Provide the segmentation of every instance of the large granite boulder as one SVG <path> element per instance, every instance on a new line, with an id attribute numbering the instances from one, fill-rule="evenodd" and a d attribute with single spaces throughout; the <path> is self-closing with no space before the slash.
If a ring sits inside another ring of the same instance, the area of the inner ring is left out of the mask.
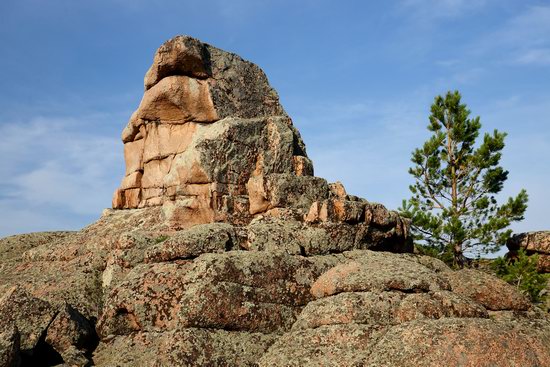
<path id="1" fill-rule="evenodd" d="M 408 222 L 384 206 L 348 194 L 342 185 L 315 176 L 304 144 L 262 71 L 254 64 L 192 38 L 179 36 L 162 45 L 145 77 L 145 96 L 122 134 L 127 172 L 113 198 L 113 209 L 106 209 L 98 221 L 77 232 L 48 232 L 0 238 L 0 366 L 34 365 L 103 366 L 410 366 L 455 365 L 474 366 L 550 366 L 550 324 L 515 288 L 485 273 L 469 270 L 455 272 L 439 260 L 412 254 Z"/>

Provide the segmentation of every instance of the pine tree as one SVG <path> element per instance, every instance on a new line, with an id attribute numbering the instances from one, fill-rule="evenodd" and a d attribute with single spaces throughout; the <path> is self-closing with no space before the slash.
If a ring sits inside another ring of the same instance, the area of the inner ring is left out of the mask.
<path id="1" fill-rule="evenodd" d="M 491 265 L 497 276 L 514 286 L 524 293 L 535 303 L 543 303 L 546 299 L 546 295 L 544 291 L 547 285 L 549 274 L 542 274 L 538 272 L 537 265 L 539 258 L 538 254 L 528 255 L 524 249 L 520 249 L 515 258 L 509 259 L 500 257 L 494 260 Z"/>
<path id="2" fill-rule="evenodd" d="M 466 260 L 464 252 L 478 251 L 484 253 L 494 252 L 501 247 L 511 235 L 511 230 L 506 229 L 512 221 L 522 220 L 527 206 L 528 197 L 525 190 L 521 190 L 519 194 L 502 205 L 498 205 L 495 195 L 501 191 L 508 174 L 499 164 L 506 134 L 496 130 L 491 134 L 485 134 L 482 141 L 476 146 L 476 142 L 481 126 L 480 117 L 470 118 L 470 112 L 465 104 L 461 104 L 461 94 L 457 90 L 435 98 L 431 108 L 428 128 L 433 134 L 424 144 L 422 148 L 416 149 L 412 154 L 413 167 L 408 170 L 415 179 L 415 184 L 410 186 L 412 197 L 408 200 L 404 200 L 401 211 L 403 215 L 412 219 L 412 230 L 415 238 L 425 245 L 436 247 L 441 254 L 452 254 L 453 263 L 461 268 Z"/>

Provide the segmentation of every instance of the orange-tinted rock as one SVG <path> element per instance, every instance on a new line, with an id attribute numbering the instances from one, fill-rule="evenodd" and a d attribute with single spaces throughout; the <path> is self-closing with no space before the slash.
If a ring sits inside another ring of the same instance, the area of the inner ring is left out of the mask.
<path id="1" fill-rule="evenodd" d="M 214 107 L 210 91 L 209 84 L 205 81 L 183 76 L 176 75 L 167 77 L 161 80 L 150 89 L 146 91 L 140 104 L 135 117 L 145 123 L 149 121 L 159 121 L 164 124 L 183 124 L 187 122 L 200 122 L 204 123 L 213 122 L 219 119 Z"/>
<path id="2" fill-rule="evenodd" d="M 507 246 L 510 251 L 507 255 L 510 258 L 515 258 L 519 250 L 521 249 L 525 250 L 528 255 L 537 254 L 538 256 L 538 260 L 537 267 L 539 272 L 546 273 L 550 273 L 550 231 L 537 231 L 535 232 L 520 233 L 511 237 L 507 242 Z"/>
<path id="3" fill-rule="evenodd" d="M 133 142 L 129 142 L 124 144 L 124 156 L 126 163 L 126 175 L 132 174 L 134 172 L 138 171 L 143 170 L 143 160 L 144 138 Z"/>
<path id="4" fill-rule="evenodd" d="M 172 39 L 163 44 L 157 51 L 154 58 L 153 64 L 146 74 L 144 79 L 145 89 L 149 89 L 165 77 L 172 75 L 185 75 L 203 79 L 210 76 L 207 51 L 203 43 L 190 37 L 179 36 Z"/>
<path id="5" fill-rule="evenodd" d="M 444 277 L 450 282 L 453 292 L 466 296 L 476 301 L 481 304 L 489 310 L 497 311 L 502 310 L 516 310 L 520 311 L 529 309 L 531 305 L 527 298 L 514 287 L 500 279 L 478 270 L 470 269 L 463 269 L 458 271 L 445 273 Z"/>
<path id="6" fill-rule="evenodd" d="M 378 204 L 374 221 L 365 221 L 366 201 L 348 195 L 341 183 L 329 184 L 322 178 L 313 177 L 313 164 L 307 156 L 304 143 L 280 104 L 276 93 L 271 87 L 261 69 L 235 55 L 218 49 L 187 36 L 177 36 L 160 47 L 145 78 L 145 92 L 139 107 L 132 115 L 122 134 L 126 164 L 126 175 L 113 197 L 113 208 L 124 209 L 162 206 L 165 220 L 173 229 L 185 229 L 197 224 L 225 221 L 236 224 L 247 224 L 255 217 L 262 215 L 306 218 L 307 223 L 346 223 L 360 226 L 364 223 L 372 227 L 352 230 L 361 240 L 351 240 L 350 246 L 337 246 L 348 250 L 367 239 L 386 249 L 389 242 L 400 243 L 391 250 L 409 251 L 408 234 L 393 214 Z M 343 232 L 337 229 L 331 233 L 335 236 Z"/>
<path id="7" fill-rule="evenodd" d="M 294 170 L 295 174 L 299 176 L 313 176 L 314 172 L 313 164 L 312 163 L 310 159 L 304 156 L 300 156 L 296 155 L 297 156 L 293 156 Z"/>
<path id="8" fill-rule="evenodd" d="M 499 322 L 486 319 L 475 319 L 466 319 L 419 320 L 396 326 L 388 331 L 371 349 L 373 353 L 362 361 L 359 365 L 372 366 L 465 366 L 471 367 L 486 366 L 550 366 L 550 356 L 548 352 L 550 345 L 550 336 L 545 330 L 549 327 L 545 321 L 540 324 L 522 324 L 507 322 Z"/>
<path id="9" fill-rule="evenodd" d="M 85 356 L 94 349 L 98 341 L 93 327 L 88 320 L 72 307 L 65 303 L 61 308 L 48 328 L 45 337 L 45 341 L 50 345 L 62 356 L 65 363 L 72 365 L 78 365 L 85 366 L 89 364 L 88 358 Z"/>
<path id="10" fill-rule="evenodd" d="M 549 357 L 550 324 L 514 288 L 488 274 L 455 272 L 437 259 L 410 254 L 409 222 L 383 206 L 348 194 L 342 184 L 315 177 L 304 143 L 260 68 L 238 57 L 189 37 L 177 37 L 160 48 L 147 75 L 144 99 L 122 133 L 127 172 L 112 200 L 114 209 L 107 209 L 98 221 L 74 233 L 39 233 L 0 239 L 0 344 L 0 364 L 17 358 L 19 337 L 24 349 L 19 353 L 36 359 L 23 359 L 23 365 L 51 364 L 113 366 L 167 365 L 246 366 L 485 365 L 513 362 L 519 365 L 546 365 Z M 473 344 L 480 341 L 506 358 L 498 362 L 496 354 Z M 102 336 L 96 349 L 95 343 L 94 326 Z M 55 360 L 41 359 L 47 351 Z"/>
<path id="11" fill-rule="evenodd" d="M 529 252 L 533 252 L 545 254 L 550 254 L 550 231 L 538 231 L 534 232 L 530 232 L 517 234 L 513 236 L 508 240 L 507 245 L 510 251 L 516 251 L 522 248 Z"/>
<path id="12" fill-rule="evenodd" d="M 450 288 L 449 283 L 444 279 L 423 266 L 410 261 L 401 255 L 391 254 L 379 254 L 374 252 L 362 253 L 355 257 L 353 252 L 349 253 L 350 260 L 334 267 L 319 277 L 312 286 L 311 291 L 315 298 L 319 298 L 345 292 L 384 291 L 395 290 L 405 292 L 421 292 L 445 290 Z M 375 267 L 377 271 L 371 271 Z"/>
<path id="13" fill-rule="evenodd" d="M 252 252 L 229 252 L 221 254 L 208 254 L 191 261 L 145 265 L 134 268 L 123 283 L 113 289 L 108 298 L 108 305 L 98 324 L 100 335 L 124 335 L 134 331 L 149 331 L 172 330 L 184 327 L 199 327 L 232 330 L 270 332 L 290 329 L 301 307 L 312 298 L 309 292 L 310 283 L 335 260 L 330 258 L 314 260 L 280 254 Z"/>

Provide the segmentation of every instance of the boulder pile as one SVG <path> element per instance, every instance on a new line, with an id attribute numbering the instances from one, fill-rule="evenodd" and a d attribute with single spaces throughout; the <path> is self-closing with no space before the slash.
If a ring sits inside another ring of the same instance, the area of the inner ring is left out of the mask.
<path id="1" fill-rule="evenodd" d="M 127 172 L 113 198 L 113 209 L 106 210 L 98 221 L 77 232 L 45 232 L 1 238 L 0 242 L 0 366 L 458 366 L 550 366 L 550 324 L 544 315 L 509 284 L 478 270 L 453 271 L 439 260 L 413 254 L 408 221 L 382 205 L 348 194 L 342 185 L 314 176 L 313 166 L 301 137 L 260 68 L 240 57 L 185 36 L 177 36 L 160 47 L 146 76 L 144 98 L 122 133 Z"/>

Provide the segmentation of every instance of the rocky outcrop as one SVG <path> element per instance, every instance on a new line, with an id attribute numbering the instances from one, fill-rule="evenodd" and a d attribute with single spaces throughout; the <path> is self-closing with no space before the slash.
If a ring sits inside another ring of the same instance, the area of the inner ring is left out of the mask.
<path id="1" fill-rule="evenodd" d="M 20 335 L 18 331 L 16 326 L 12 323 L 2 323 L 0 326 L 0 366 L 15 367 L 20 365 Z"/>
<path id="2" fill-rule="evenodd" d="M 70 306 L 59 301 L 57 305 L 35 297 L 19 287 L 13 287 L 0 298 L 0 324 L 10 332 L 0 337 L 0 344 L 5 338 L 10 342 L 0 354 L 4 360 L 5 366 L 16 365 L 19 361 L 24 365 L 51 365 L 64 362 L 70 365 L 84 366 L 89 363 L 88 357 L 97 344 L 96 334 L 90 322 L 76 310 Z"/>
<path id="3" fill-rule="evenodd" d="M 300 136 L 259 67 L 236 56 L 189 37 L 180 36 L 169 41 L 157 51 L 151 69 L 146 73 L 144 98 L 122 134 L 127 171 L 119 189 L 114 193 L 113 208 L 106 210 L 98 221 L 79 231 L 38 233 L 0 238 L 0 366 L 34 365 L 113 366 L 419 366 L 447 365 L 486 366 L 550 366 L 550 323 L 515 288 L 487 274 L 472 270 L 454 271 L 438 260 L 412 254 L 407 221 L 382 205 L 348 194 L 340 183 L 329 183 L 313 174 L 313 167 Z"/>
<path id="4" fill-rule="evenodd" d="M 550 273 L 550 231 L 538 231 L 534 232 L 519 233 L 513 236 L 507 241 L 507 246 L 509 250 L 508 257 L 515 258 L 519 250 L 521 249 L 525 250 L 528 255 L 537 254 L 538 256 L 538 268 L 541 273 Z"/>
<path id="5" fill-rule="evenodd" d="M 264 196 L 263 188 L 270 174 L 312 175 L 312 166 L 305 153 L 304 144 L 279 102 L 278 95 L 270 86 L 264 73 L 255 65 L 233 54 L 223 51 L 192 38 L 180 36 L 165 43 L 156 53 L 154 61 L 145 78 L 145 93 L 139 107 L 132 116 L 122 135 L 126 162 L 126 175 L 113 200 L 113 208 L 134 208 L 162 205 L 176 216 L 179 222 L 187 225 L 232 219 L 266 210 L 270 204 Z"/>
<path id="6" fill-rule="evenodd" d="M 293 219 L 319 229 L 318 235 L 322 237 L 354 237 L 355 248 L 364 247 L 366 242 L 383 246 L 391 241 L 394 251 L 408 251 L 406 223 L 395 213 L 387 211 L 383 206 L 347 194 L 341 183 L 329 184 L 324 179 L 313 176 L 313 167 L 299 133 L 280 104 L 277 93 L 271 88 L 264 73 L 255 65 L 235 55 L 218 49 L 189 37 L 179 36 L 165 43 L 156 53 L 153 64 L 145 76 L 145 95 L 122 134 L 126 164 L 126 174 L 113 199 L 113 208 L 122 209 L 161 207 L 166 222 L 172 229 L 182 229 L 198 224 L 221 222 L 243 226 L 262 216 Z M 311 246 L 306 243 L 301 245 L 307 253 Z"/>

